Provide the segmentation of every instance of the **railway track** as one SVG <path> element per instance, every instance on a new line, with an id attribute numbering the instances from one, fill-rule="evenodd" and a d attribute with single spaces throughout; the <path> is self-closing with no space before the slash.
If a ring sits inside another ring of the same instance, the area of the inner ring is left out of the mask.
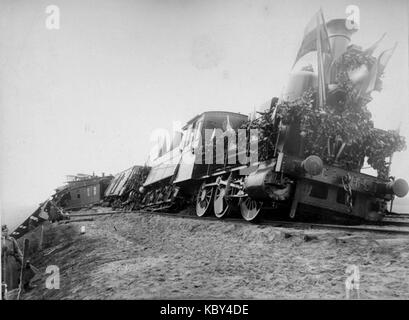
<path id="1" fill-rule="evenodd" d="M 265 219 L 252 224 L 280 227 L 302 229 L 316 229 L 339 230 L 355 232 L 371 232 L 395 234 L 405 234 L 409 235 L 409 215 L 405 215 L 406 219 L 395 214 L 392 218 L 387 216 L 386 220 L 380 223 L 375 223 L 363 225 L 350 225 L 304 222 L 293 221 L 275 220 Z M 142 213 L 159 215 L 173 218 L 202 220 L 231 222 L 232 223 L 248 224 L 250 223 L 240 218 L 231 217 L 227 217 L 223 219 L 219 219 L 213 216 L 209 216 L 199 217 L 195 215 L 182 213 L 173 213 L 150 210 L 138 210 L 134 211 L 113 211 L 98 213 L 70 214 L 70 217 L 77 218 L 101 216 L 107 215 L 131 213 L 139 212 Z M 73 219 L 74 222 L 77 219 Z"/>

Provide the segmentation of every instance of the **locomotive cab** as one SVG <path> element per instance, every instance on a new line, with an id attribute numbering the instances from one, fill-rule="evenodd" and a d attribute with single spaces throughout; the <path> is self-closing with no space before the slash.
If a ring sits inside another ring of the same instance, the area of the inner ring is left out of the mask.
<path id="1" fill-rule="evenodd" d="M 216 151 L 213 148 L 210 150 L 203 147 L 209 145 L 209 141 L 213 142 L 212 132 L 216 136 L 222 137 L 225 132 L 231 130 L 235 131 L 239 128 L 247 121 L 248 117 L 238 113 L 218 111 L 209 111 L 198 115 L 189 121 L 182 129 L 182 135 L 181 139 L 172 139 L 180 143 L 164 144 L 164 146 L 171 146 L 171 150 L 165 149 L 158 153 L 161 155 L 155 159 L 152 163 L 150 172 L 143 186 L 146 191 L 144 205 L 156 205 L 163 202 L 163 199 L 169 199 L 176 189 L 182 187 L 184 194 L 188 194 L 194 191 L 199 180 L 210 172 L 214 172 L 217 168 L 221 169 L 225 167 L 227 159 L 224 149 L 221 154 L 213 152 L 209 158 L 207 151 Z"/>
<path id="2" fill-rule="evenodd" d="M 177 176 L 175 183 L 182 182 L 191 179 L 197 179 L 208 174 L 210 172 L 223 169 L 228 163 L 226 146 L 232 141 L 226 141 L 223 145 L 223 150 L 216 149 L 215 139 L 221 139 L 228 130 L 232 130 L 236 133 L 239 128 L 247 121 L 248 117 L 238 113 L 218 111 L 210 111 L 197 116 L 187 123 L 184 129 L 184 137 L 181 145 L 182 155 Z"/>

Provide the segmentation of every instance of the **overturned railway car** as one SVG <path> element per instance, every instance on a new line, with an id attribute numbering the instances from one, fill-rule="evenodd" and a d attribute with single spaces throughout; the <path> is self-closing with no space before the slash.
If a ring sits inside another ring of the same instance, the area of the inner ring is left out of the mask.
<path id="1" fill-rule="evenodd" d="M 113 207 L 123 207 L 129 205 L 133 207 L 133 203 L 138 202 L 140 194 L 136 191 L 141 187 L 141 183 L 145 180 L 148 173 L 149 173 L 150 167 L 145 166 L 141 166 L 135 165 L 115 175 L 106 189 L 104 195 L 104 201 L 109 203 Z"/>

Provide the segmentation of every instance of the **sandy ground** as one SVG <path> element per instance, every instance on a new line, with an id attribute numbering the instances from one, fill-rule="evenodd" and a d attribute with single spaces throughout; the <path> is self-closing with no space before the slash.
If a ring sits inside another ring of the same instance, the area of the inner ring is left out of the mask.
<path id="1" fill-rule="evenodd" d="M 23 299 L 198 299 L 345 299 L 346 268 L 350 265 L 358 265 L 360 273 L 360 297 L 364 299 L 382 298 L 391 299 L 409 299 L 409 237 L 337 231 L 288 229 L 248 224 L 166 217 L 143 213 L 128 213 L 97 217 L 94 221 L 47 225 L 44 229 L 44 247 L 37 252 L 39 229 L 31 234 L 32 262 L 41 271 L 33 280 L 35 288 L 23 295 Z M 48 265 L 57 265 L 60 273 L 60 289 L 47 289 L 45 285 L 48 276 L 45 272 Z M 81 226 L 85 226 L 85 234 L 80 233 Z M 394 239 L 391 243 L 381 239 Z"/>

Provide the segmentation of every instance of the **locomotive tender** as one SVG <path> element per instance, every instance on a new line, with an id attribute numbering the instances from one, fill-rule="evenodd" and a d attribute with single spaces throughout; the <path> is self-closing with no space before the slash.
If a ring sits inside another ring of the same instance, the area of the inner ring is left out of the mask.
<path id="1" fill-rule="evenodd" d="M 245 145 L 238 143 L 240 131 L 251 122 L 248 116 L 238 113 L 219 111 L 207 111 L 193 118 L 183 127 L 180 139 L 176 139 L 169 150 L 153 161 L 150 172 L 139 191 L 142 196 L 138 207 L 156 210 L 180 209 L 185 203 L 193 203 L 198 216 L 213 214 L 219 218 L 225 217 L 234 209 L 238 209 L 245 220 L 252 221 L 259 217 L 260 210 L 268 210 L 272 214 L 286 212 L 291 218 L 295 218 L 297 212 L 318 212 L 325 215 L 343 216 L 349 219 L 379 221 L 388 212 L 387 205 L 395 196 L 402 197 L 408 193 L 408 183 L 402 179 L 391 180 L 387 177 L 375 177 L 361 172 L 363 161 L 356 168 L 346 168 L 338 164 L 337 160 L 345 145 L 337 150 L 335 161 L 326 164 L 319 156 L 305 153 L 303 134 L 298 122 L 285 123 L 276 110 L 281 106 L 276 102 L 295 100 L 308 90 L 317 91 L 318 82 L 316 73 L 305 69 L 291 75 L 283 96 L 279 99 L 273 97 L 270 108 L 270 121 L 275 129 L 273 134 L 266 139 L 260 140 L 254 138 L 247 126 Z M 333 56 L 338 57 L 347 50 L 353 30 L 345 29 L 345 19 L 335 19 L 326 23 Z M 339 103 L 340 90 L 330 84 L 325 88 L 329 99 Z M 252 161 L 260 148 L 268 148 L 269 158 L 258 161 Z M 220 133 L 210 137 L 209 132 Z M 244 163 L 239 159 L 248 159 Z"/>

